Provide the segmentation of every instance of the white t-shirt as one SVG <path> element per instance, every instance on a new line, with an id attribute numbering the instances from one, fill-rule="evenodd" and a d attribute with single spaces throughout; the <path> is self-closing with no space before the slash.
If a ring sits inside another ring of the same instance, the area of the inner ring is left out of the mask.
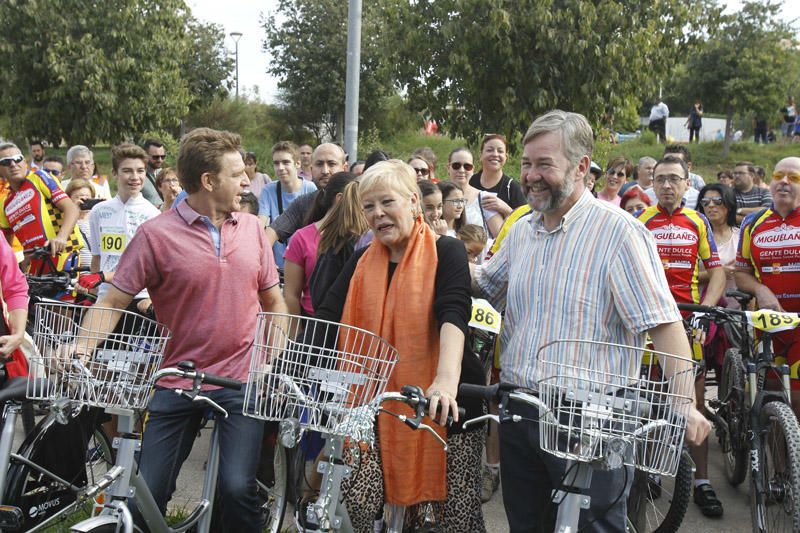
<path id="1" fill-rule="evenodd" d="M 140 226 L 146 221 L 159 215 L 161 211 L 140 195 L 129 199 L 127 203 L 123 203 L 118 195 L 112 199 L 97 204 L 91 211 L 89 219 L 91 231 L 90 238 L 90 246 L 93 256 L 100 256 L 100 271 L 115 272 L 120 258 L 126 247 Z M 98 297 L 102 297 L 109 288 L 109 283 L 102 283 L 98 290 Z M 134 298 L 148 298 L 147 290 L 143 290 Z"/>

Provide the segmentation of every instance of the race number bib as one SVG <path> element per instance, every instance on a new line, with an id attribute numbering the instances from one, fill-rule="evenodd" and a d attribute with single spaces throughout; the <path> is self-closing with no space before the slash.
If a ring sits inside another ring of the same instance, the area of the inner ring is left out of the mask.
<path id="1" fill-rule="evenodd" d="M 496 334 L 500 332 L 501 318 L 500 313 L 493 308 L 489 302 L 484 299 L 478 299 L 472 298 L 472 311 L 469 326 L 478 329 Z"/>
<path id="2" fill-rule="evenodd" d="M 746 312 L 748 324 L 756 329 L 768 332 L 773 333 L 794 329 L 800 326 L 800 315 L 797 313 L 790 313 L 765 310 Z"/>
<path id="3" fill-rule="evenodd" d="M 121 254 L 125 250 L 127 238 L 126 233 L 111 232 L 107 233 L 101 233 L 100 242 L 101 252 Z"/>

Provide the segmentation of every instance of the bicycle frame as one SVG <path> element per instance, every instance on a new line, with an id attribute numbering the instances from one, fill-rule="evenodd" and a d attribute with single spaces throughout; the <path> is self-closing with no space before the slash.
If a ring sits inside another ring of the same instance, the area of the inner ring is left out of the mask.
<path id="1" fill-rule="evenodd" d="M 135 432 L 135 418 L 133 410 L 123 409 L 105 409 L 110 414 L 118 415 L 118 431 L 122 436 L 114 439 L 116 448 L 118 448 L 115 467 L 106 475 L 105 497 L 110 500 L 99 515 L 72 526 L 72 531 L 83 532 L 105 524 L 122 524 L 122 531 L 129 533 L 133 531 L 133 519 L 127 503 L 128 498 L 134 498 L 138 512 L 152 533 L 176 533 L 185 531 L 196 525 L 196 532 L 206 533 L 210 531 L 212 505 L 216 491 L 219 468 L 219 455 L 218 424 L 213 425 L 209 447 L 206 470 L 200 502 L 184 521 L 173 526 L 169 526 L 157 505 L 145 481 L 141 478 L 134 454 L 140 450 L 141 444 Z M 102 483 L 94 489 L 102 490 Z"/>

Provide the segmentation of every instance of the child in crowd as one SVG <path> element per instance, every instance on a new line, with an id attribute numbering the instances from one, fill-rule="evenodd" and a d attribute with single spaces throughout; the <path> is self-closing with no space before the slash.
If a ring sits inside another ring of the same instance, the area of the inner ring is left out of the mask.
<path id="1" fill-rule="evenodd" d="M 470 262 L 476 264 L 480 264 L 484 249 L 487 244 L 488 238 L 485 231 L 481 226 L 473 224 L 465 224 L 458 232 L 457 237 L 465 244 Z"/>
<path id="2" fill-rule="evenodd" d="M 466 202 L 463 192 L 451 182 L 441 182 L 437 184 L 442 194 L 442 218 L 447 225 L 447 236 L 456 237 L 458 232 L 466 223 L 466 215 L 465 208 Z"/>
<path id="3" fill-rule="evenodd" d="M 425 220 L 437 235 L 448 235 L 448 224 L 442 219 L 443 210 L 442 193 L 435 183 L 428 181 L 418 181 L 418 185 L 421 192 L 422 198 L 423 213 Z"/>

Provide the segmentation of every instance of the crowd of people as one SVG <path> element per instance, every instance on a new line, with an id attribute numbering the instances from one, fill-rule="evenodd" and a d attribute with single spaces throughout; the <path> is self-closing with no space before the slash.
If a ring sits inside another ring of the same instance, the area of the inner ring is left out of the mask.
<path id="1" fill-rule="evenodd" d="M 239 135 L 202 128 L 192 130 L 181 141 L 176 168 L 165 167 L 166 145 L 156 140 L 113 147 L 111 177 L 98 174 L 89 147 L 71 146 L 65 160 L 47 155 L 41 143 L 31 143 L 30 161 L 14 143 L 0 143 L 0 225 L 16 253 L 0 245 L 0 275 L 7 312 L 0 350 L 6 356 L 20 346 L 20 294 L 20 271 L 41 272 L 82 262 L 92 270 L 79 278 L 79 292 L 97 297 L 97 305 L 129 310 L 156 317 L 173 332 L 163 365 L 189 359 L 209 372 L 246 381 L 255 315 L 261 309 L 346 323 L 379 334 L 399 350 L 400 358 L 388 388 L 419 384 L 430 399 L 430 416 L 440 422 L 463 406 L 471 419 L 492 407 L 459 395 L 459 385 L 493 379 L 535 389 L 537 348 L 556 339 L 578 337 L 641 347 L 648 335 L 656 349 L 690 359 L 707 357 L 714 338 L 698 320 L 691 344 L 675 302 L 731 306 L 724 289 L 735 287 L 755 295 L 761 308 L 799 312 L 800 158 L 786 158 L 776 165 L 768 181 L 765 171 L 744 160 L 709 184 L 692 170 L 691 152 L 680 144 L 634 162 L 621 155 L 601 166 L 592 160 L 594 133 L 583 115 L 555 110 L 536 119 L 523 137 L 520 180 L 507 175 L 508 141 L 500 134 L 485 135 L 476 154 L 464 146 L 452 151 L 438 177 L 436 153 L 422 146 L 404 161 L 379 150 L 350 166 L 339 144 L 301 145 L 282 140 L 270 150 L 274 179 L 259 170 L 257 154 L 243 150 Z M 518 407 L 524 421 L 487 429 L 486 425 L 440 427 L 450 447 L 447 455 L 430 437 L 379 417 L 376 446 L 361 457 L 360 475 L 345 482 L 344 495 L 356 531 L 380 531 L 383 502 L 427 508 L 413 518 L 421 523 L 433 516 L 440 531 L 485 531 L 481 506 L 501 484 L 511 532 L 547 530 L 553 519 L 551 493 L 563 475 L 565 462 L 540 451 L 535 410 Z M 235 531 L 258 531 L 255 477 L 264 424 L 241 415 L 245 392 L 214 390 L 209 394 L 232 415 L 222 421 L 220 477 L 225 522 Z M 203 412 L 182 398 L 159 389 L 154 396 L 142 444 L 141 471 L 161 508 L 165 510 L 181 465 L 188 455 Z M 620 470 L 596 474 L 590 507 L 581 513 L 581 523 L 605 530 L 624 530 L 625 498 L 632 476 Z M 468 339 L 472 295 L 486 298 L 505 315 L 495 369 L 487 377 Z M 686 432 L 697 467 L 694 500 L 708 517 L 724 513 L 708 475 L 708 421 L 692 406 Z M 800 361 L 796 332 L 776 334 L 776 351 L 794 368 Z M 37 246 L 49 246 L 53 262 L 31 259 L 23 252 Z M 696 383 L 695 406 L 703 407 L 703 376 Z M 793 379 L 792 402 L 800 410 L 800 381 Z M 8 273 L 8 257 L 21 266 Z"/>

